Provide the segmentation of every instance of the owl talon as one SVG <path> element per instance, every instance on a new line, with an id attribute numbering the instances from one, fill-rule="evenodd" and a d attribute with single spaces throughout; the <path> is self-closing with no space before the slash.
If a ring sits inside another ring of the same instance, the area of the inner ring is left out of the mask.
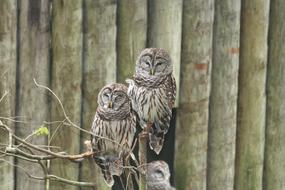
<path id="1" fill-rule="evenodd" d="M 144 130 L 143 130 L 140 135 L 141 138 L 147 138 L 148 136 L 148 132 Z"/>
<path id="2" fill-rule="evenodd" d="M 142 129 L 144 130 L 141 132 L 142 137 L 147 138 L 149 136 L 149 132 L 152 126 L 151 122 L 150 124 L 149 122 L 146 127 Z"/>

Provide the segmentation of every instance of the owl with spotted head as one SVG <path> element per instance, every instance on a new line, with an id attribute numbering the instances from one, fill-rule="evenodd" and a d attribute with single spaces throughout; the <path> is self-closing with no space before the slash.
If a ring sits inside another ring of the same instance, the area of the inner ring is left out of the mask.
<path id="1" fill-rule="evenodd" d="M 132 107 L 138 114 L 140 126 L 144 129 L 146 129 L 149 137 L 149 145 L 151 149 L 155 151 L 156 154 L 159 154 L 163 146 L 164 141 L 164 137 L 169 128 L 172 115 L 172 108 L 175 102 L 176 90 L 176 85 L 174 77 L 172 73 L 173 71 L 173 66 L 169 54 L 164 49 L 158 48 L 147 48 L 142 51 L 136 62 L 136 70 L 133 79 L 127 79 L 126 82 L 129 83 L 128 94 L 132 102 Z"/>
<path id="2" fill-rule="evenodd" d="M 120 176 L 123 172 L 122 166 L 124 165 L 125 159 L 129 154 L 131 150 L 136 130 L 136 116 L 131 107 L 131 102 L 127 94 L 127 87 L 124 85 L 115 83 L 104 86 L 101 90 L 98 95 L 98 106 L 95 115 L 93 123 L 91 129 L 92 134 L 91 139 L 93 151 L 96 152 L 94 159 L 97 165 L 101 168 L 106 184 L 111 187 L 114 183 L 113 175 Z"/>
<path id="3" fill-rule="evenodd" d="M 175 190 L 175 188 L 171 186 L 169 181 L 170 177 L 170 173 L 169 168 L 167 163 L 161 160 L 157 160 L 159 161 L 154 161 L 147 164 L 146 171 L 146 179 L 147 189 L 150 190 Z"/>

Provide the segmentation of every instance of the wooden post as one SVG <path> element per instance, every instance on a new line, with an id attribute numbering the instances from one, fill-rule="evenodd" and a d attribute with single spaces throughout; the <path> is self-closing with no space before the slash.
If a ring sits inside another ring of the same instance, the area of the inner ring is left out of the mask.
<path id="1" fill-rule="evenodd" d="M 216 190 L 233 190 L 234 184 L 235 151 L 236 134 L 237 110 L 238 79 L 239 53 L 240 20 L 240 7 L 241 5 L 239 0 L 221 0 L 219 1 L 215 1 L 215 11 L 213 31 L 213 59 L 211 83 L 210 110 L 209 122 L 208 149 L 207 182 L 207 189 Z"/>
<path id="2" fill-rule="evenodd" d="M 147 156 L 148 138 L 148 134 L 145 129 L 139 135 L 139 158 L 140 166 L 142 167 L 142 171 L 140 175 L 139 190 L 145 190 L 147 189 L 146 184 L 146 172 Z"/>
<path id="3" fill-rule="evenodd" d="M 177 119 L 175 161 L 176 185 L 177 189 L 206 190 L 207 149 L 208 123 L 210 81 L 212 58 L 212 31 L 214 12 L 214 0 L 190 0 L 188 1 L 184 1 L 183 10 L 182 40 L 180 95 Z"/>
<path id="4" fill-rule="evenodd" d="M 118 82 L 125 83 L 126 78 L 129 78 L 133 76 L 135 69 L 135 62 L 141 51 L 143 49 L 146 47 L 147 31 L 147 0 L 121 0 L 117 2 L 117 24 L 118 28 L 117 37 L 117 50 L 118 56 L 117 54 L 118 77 Z"/>
<path id="5" fill-rule="evenodd" d="M 0 19 L 0 108 L 0 117 L 6 117 L 15 116 L 15 95 L 16 65 L 16 49 L 17 13 L 17 5 L 16 0 L 13 1 L 9 0 L 5 0 L 0 2 L 0 10 L 1 14 Z M 1 187 L 6 190 L 14 190 L 14 182 L 15 184 L 14 175 L 14 168 L 7 163 L 1 163 L 0 170 Z M 8 142 L 8 134 L 1 130 L 0 131 L 0 143 L 7 144 Z M 0 119 L 4 123 L 8 124 L 14 131 L 14 124 Z M 14 159 L 12 158 L 6 158 L 7 161 L 13 163 Z"/>
<path id="6" fill-rule="evenodd" d="M 116 10 L 117 8 L 116 1 L 110 0 L 84 0 L 84 37 L 83 42 L 84 46 L 83 61 L 83 102 L 82 127 L 87 130 L 90 130 L 97 106 L 97 97 L 101 88 L 107 84 L 116 82 L 116 68 L 117 70 L 116 61 Z M 80 181 L 93 181 L 97 184 L 96 188 L 101 190 L 110 189 L 105 183 L 101 171 L 97 165 L 93 176 L 91 175 L 89 163 L 84 161 L 80 171 Z M 81 144 L 87 139 L 90 140 L 90 135 L 82 133 Z"/>
<path id="7" fill-rule="evenodd" d="M 33 78 L 39 83 L 43 85 L 49 85 L 49 46 L 50 28 L 49 24 L 50 16 L 50 1 L 46 1 L 30 0 L 31 1 L 20 0 L 18 3 L 19 10 L 18 39 L 19 56 L 18 71 L 18 87 L 17 92 L 18 98 L 16 114 L 25 118 L 23 119 L 28 121 L 28 124 L 20 123 L 17 124 L 16 134 L 21 137 L 24 138 L 29 135 L 35 130 L 42 126 L 44 121 L 48 120 L 48 100 L 46 90 L 37 88 L 34 82 Z M 17 176 L 16 189 L 28 189 L 32 187 L 35 189 L 44 189 L 44 181 L 36 181 L 28 177 L 24 172 L 17 168 Z M 43 173 L 40 166 L 38 165 L 31 167 L 29 162 L 17 160 L 17 165 L 27 169 L 31 175 L 42 176 Z M 35 136 L 30 140 L 35 144 L 43 145 L 46 144 L 47 136 Z"/>
<path id="8" fill-rule="evenodd" d="M 79 126 L 81 119 L 81 90 L 82 68 L 82 0 L 53 0 L 52 23 L 52 64 L 51 77 L 52 75 L 51 86 L 52 90 L 57 94 L 61 101 L 70 120 Z M 57 125 L 52 125 L 50 131 L 52 135 L 56 132 L 51 142 L 51 145 L 60 147 L 60 150 L 56 149 L 54 151 L 65 151 L 71 154 L 77 154 L 80 150 L 80 131 L 70 126 L 62 124 L 61 126 Z M 65 161 L 66 160 L 52 160 L 50 169 L 51 173 L 71 180 L 78 180 L 79 169 L 78 164 Z M 61 121 L 65 119 L 58 103 L 54 98 L 52 98 L 51 105 L 51 121 Z M 50 189 L 55 190 L 67 189 L 72 190 L 79 189 L 78 187 L 56 182 L 50 182 Z"/>
<path id="9" fill-rule="evenodd" d="M 154 1 L 150 0 L 148 2 L 148 38 L 147 47 L 158 47 L 166 49 L 169 53 L 173 63 L 174 71 L 174 75 L 176 80 L 177 90 L 177 95 L 175 105 L 176 108 L 179 102 L 180 70 L 181 43 L 182 21 L 182 0 L 158 0 Z"/>
<path id="10" fill-rule="evenodd" d="M 258 190 L 262 189 L 262 184 L 264 153 L 265 119 L 265 109 L 266 97 L 265 92 L 267 57 L 267 37 L 268 29 L 269 7 L 269 0 L 262 1 L 256 0 L 249 1 L 243 0 L 241 8 L 241 37 L 239 82 L 238 107 L 237 144 L 235 182 L 235 190 Z"/>
<path id="11" fill-rule="evenodd" d="M 285 188 L 285 175 L 284 171 L 285 165 L 284 161 L 285 159 L 285 112 L 285 105 L 284 101 L 285 95 L 285 43 L 285 14 L 283 10 L 285 9 L 285 2 L 281 0 L 271 1 L 270 10 L 269 48 L 269 52 L 267 82 L 267 99 L 266 122 L 265 167 L 263 178 L 264 190 L 283 189 Z"/>

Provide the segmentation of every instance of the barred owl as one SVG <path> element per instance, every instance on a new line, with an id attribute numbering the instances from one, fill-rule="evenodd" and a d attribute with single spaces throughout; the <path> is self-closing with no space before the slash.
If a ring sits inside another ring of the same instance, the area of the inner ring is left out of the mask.
<path id="1" fill-rule="evenodd" d="M 175 80 L 172 74 L 173 66 L 169 55 L 164 49 L 158 48 L 148 48 L 143 50 L 136 62 L 136 71 L 133 80 L 127 78 L 126 82 L 129 83 L 128 94 L 132 101 L 133 109 L 138 113 L 140 125 L 143 129 L 147 129 L 149 136 L 149 142 L 150 148 L 154 150 L 158 155 L 160 152 L 164 142 L 164 136 L 167 132 L 169 128 L 172 115 L 172 108 L 175 101 L 176 91 L 176 85 Z"/>
<path id="2" fill-rule="evenodd" d="M 157 161 L 154 161 L 147 164 L 146 171 L 146 179 L 147 189 L 150 190 L 176 190 L 170 184 L 169 180 L 170 178 L 170 173 L 169 168 L 167 163 L 161 160 Z"/>
<path id="3" fill-rule="evenodd" d="M 136 130 L 136 117 L 135 113 L 131 110 L 131 103 L 129 98 L 127 94 L 127 87 L 121 84 L 113 84 L 107 85 L 100 90 L 98 97 L 98 106 L 92 126 L 91 131 L 94 135 L 91 135 L 91 139 L 93 150 L 97 152 L 94 157 L 96 164 L 101 168 L 106 184 L 111 187 L 114 183 L 113 175 L 119 176 L 123 173 L 122 166 L 124 163 L 126 157 L 131 149 L 131 148 Z"/>

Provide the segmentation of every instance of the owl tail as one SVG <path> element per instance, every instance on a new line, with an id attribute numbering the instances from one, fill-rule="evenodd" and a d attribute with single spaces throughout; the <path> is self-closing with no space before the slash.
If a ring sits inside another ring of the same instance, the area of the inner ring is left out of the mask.
<path id="1" fill-rule="evenodd" d="M 114 181 L 113 177 L 108 169 L 104 170 L 106 169 L 102 169 L 102 173 L 103 173 L 104 180 L 108 187 L 112 187 L 114 185 Z"/>
<path id="2" fill-rule="evenodd" d="M 153 133 L 149 133 L 149 145 L 152 150 L 154 150 L 154 152 L 158 155 L 162 149 L 164 142 L 164 132 L 157 132 Z"/>
<path id="3" fill-rule="evenodd" d="M 106 161 L 105 158 L 101 157 L 97 157 L 96 156 L 95 161 L 99 166 L 101 169 L 104 179 L 104 180 L 108 187 L 112 187 L 114 184 L 114 180 L 112 175 L 110 171 L 110 167 L 109 162 Z"/>

